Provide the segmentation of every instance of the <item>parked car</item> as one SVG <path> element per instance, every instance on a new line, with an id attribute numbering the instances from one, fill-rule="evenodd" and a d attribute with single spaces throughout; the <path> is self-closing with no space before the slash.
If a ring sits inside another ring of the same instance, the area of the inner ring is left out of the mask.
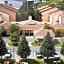
<path id="1" fill-rule="evenodd" d="M 5 55 L 5 58 L 11 58 L 12 56 L 11 51 L 9 49 Z"/>
<path id="2" fill-rule="evenodd" d="M 49 56 L 48 59 L 60 59 L 60 58 L 59 54 L 55 52 L 56 53 L 51 54 L 50 58 Z M 44 57 L 44 59 L 47 59 L 47 57 Z"/>
<path id="3" fill-rule="evenodd" d="M 60 55 L 59 54 L 55 52 L 53 55 L 54 58 L 60 58 Z"/>
<path id="4" fill-rule="evenodd" d="M 42 58 L 42 56 L 40 52 L 41 51 L 36 51 L 36 57 L 38 58 Z"/>

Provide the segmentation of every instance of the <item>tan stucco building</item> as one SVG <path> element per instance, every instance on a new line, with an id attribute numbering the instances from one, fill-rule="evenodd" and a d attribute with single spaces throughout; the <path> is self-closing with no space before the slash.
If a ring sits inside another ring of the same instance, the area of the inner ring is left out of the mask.
<path id="1" fill-rule="evenodd" d="M 12 7 L 13 6 L 5 5 L 0 5 L 0 21 L 16 21 L 16 14 L 18 10 Z"/>
<path id="2" fill-rule="evenodd" d="M 64 18 L 63 13 L 64 12 L 55 7 L 50 7 L 49 5 L 45 5 L 47 6 L 44 6 L 40 8 L 38 8 L 38 9 L 41 14 L 42 22 L 46 23 L 50 23 L 51 24 L 57 21 L 60 21 L 58 22 L 63 24 L 64 24 L 63 20 L 64 22 L 63 16 Z"/>

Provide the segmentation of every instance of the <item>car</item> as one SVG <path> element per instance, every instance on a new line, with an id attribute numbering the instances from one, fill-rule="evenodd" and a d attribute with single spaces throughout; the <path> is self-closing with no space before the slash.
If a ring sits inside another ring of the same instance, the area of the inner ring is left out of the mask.
<path id="1" fill-rule="evenodd" d="M 12 56 L 11 51 L 9 49 L 5 55 L 5 58 L 11 58 Z"/>
<path id="2" fill-rule="evenodd" d="M 60 59 L 60 58 L 59 54 L 55 52 L 56 53 L 51 54 L 50 58 L 49 56 L 48 59 Z M 47 57 L 44 57 L 44 59 L 47 59 Z"/>
<path id="3" fill-rule="evenodd" d="M 36 51 L 36 57 L 38 58 L 42 58 L 42 56 L 40 52 L 41 51 Z"/>
<path id="4" fill-rule="evenodd" d="M 53 55 L 54 58 L 60 58 L 60 55 L 59 54 L 55 52 Z"/>

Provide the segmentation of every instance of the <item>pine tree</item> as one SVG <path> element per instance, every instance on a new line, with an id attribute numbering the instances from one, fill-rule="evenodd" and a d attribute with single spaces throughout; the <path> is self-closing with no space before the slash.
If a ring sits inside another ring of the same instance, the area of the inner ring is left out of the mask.
<path id="1" fill-rule="evenodd" d="M 11 32 L 10 39 L 13 44 L 14 45 L 18 45 L 18 43 L 20 40 L 20 39 L 16 32 L 12 33 Z"/>
<path id="2" fill-rule="evenodd" d="M 40 50 L 41 54 L 45 57 L 47 57 L 47 60 L 49 56 L 50 58 L 51 54 L 53 54 L 55 52 L 54 45 L 53 41 L 49 33 L 49 31 L 44 38 L 43 42 L 40 48 Z"/>
<path id="3" fill-rule="evenodd" d="M 0 34 L 0 55 L 2 60 L 2 56 L 5 55 L 5 54 L 7 51 L 6 45 L 2 38 L 1 33 Z"/>
<path id="4" fill-rule="evenodd" d="M 30 50 L 31 52 L 29 45 L 28 47 L 28 43 L 25 37 L 25 35 L 22 35 L 21 41 L 20 42 L 18 46 L 17 54 L 22 58 L 28 58 L 26 57 L 30 55 Z"/>

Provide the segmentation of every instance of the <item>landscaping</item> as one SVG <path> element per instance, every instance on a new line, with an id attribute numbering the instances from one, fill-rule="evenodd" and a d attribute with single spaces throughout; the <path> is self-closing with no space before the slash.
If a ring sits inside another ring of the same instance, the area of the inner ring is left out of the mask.
<path id="1" fill-rule="evenodd" d="M 34 46 L 40 46 L 42 44 L 40 43 L 39 43 L 35 41 L 31 43 L 33 47 Z"/>
<path id="2" fill-rule="evenodd" d="M 23 62 L 28 62 L 28 64 L 40 64 L 44 63 L 44 60 L 42 59 L 21 59 L 20 62 L 20 64 Z"/>
<path id="3" fill-rule="evenodd" d="M 0 63 L 2 64 L 6 61 L 10 62 L 10 64 L 14 64 L 15 60 L 16 59 L 0 59 Z"/>
<path id="4" fill-rule="evenodd" d="M 9 42 L 8 45 L 11 46 L 18 46 L 19 42 L 17 42 L 14 44 L 13 42 Z"/>
<path id="5" fill-rule="evenodd" d="M 63 43 L 64 42 L 60 42 L 56 44 L 55 47 L 62 47 Z"/>

